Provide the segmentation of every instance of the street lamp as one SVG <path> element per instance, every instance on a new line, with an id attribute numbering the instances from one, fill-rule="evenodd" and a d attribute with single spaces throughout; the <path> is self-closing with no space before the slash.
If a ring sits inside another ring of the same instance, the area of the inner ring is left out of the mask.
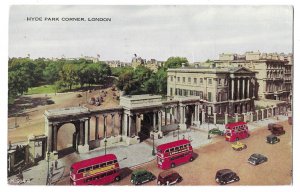
<path id="1" fill-rule="evenodd" d="M 50 157 L 50 153 L 48 150 L 47 155 L 47 164 L 48 162 L 47 174 L 46 185 L 47 185 L 51 184 L 49 182 L 50 177 L 49 174 L 49 163 Z"/>
<path id="2" fill-rule="evenodd" d="M 211 139 L 209 132 L 209 127 L 210 119 L 211 111 L 211 107 L 208 107 L 208 137 L 206 138 Z"/>
<path id="3" fill-rule="evenodd" d="M 152 155 L 155 156 L 155 152 L 154 139 L 154 131 L 152 135 L 151 134 L 153 144 Z"/>
<path id="4" fill-rule="evenodd" d="M 106 150 L 107 142 L 106 137 L 104 141 L 105 147 L 105 156 L 106 154 Z"/>
<path id="5" fill-rule="evenodd" d="M 177 133 L 178 139 L 179 141 L 179 132 L 180 126 L 178 125 L 177 129 Z"/>

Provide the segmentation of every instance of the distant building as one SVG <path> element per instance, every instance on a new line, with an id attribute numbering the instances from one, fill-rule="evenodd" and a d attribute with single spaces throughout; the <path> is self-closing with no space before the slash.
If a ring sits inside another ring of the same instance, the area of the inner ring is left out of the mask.
<path id="1" fill-rule="evenodd" d="M 183 65 L 181 68 L 169 69 L 167 71 L 168 78 L 167 89 L 167 95 L 172 98 L 174 96 L 197 96 L 201 99 L 203 99 L 206 109 L 213 113 L 221 113 L 219 114 L 228 113 L 232 114 L 235 113 L 240 113 L 249 112 L 254 110 L 254 101 L 257 96 L 257 84 L 255 74 L 256 73 L 243 67 L 215 68 L 200 67 L 196 65 L 193 67 L 187 67 Z"/>
<path id="2" fill-rule="evenodd" d="M 105 61 L 111 68 L 122 67 L 131 66 L 131 63 L 126 62 L 122 62 L 118 60 L 112 60 L 110 61 Z"/>
<path id="3" fill-rule="evenodd" d="M 269 53 L 251 52 L 247 52 L 243 55 L 235 54 L 225 54 L 223 53 L 219 55 L 219 60 L 215 60 L 214 63 L 217 68 L 238 67 L 244 67 L 253 71 L 257 72 L 256 76 L 257 78 L 259 88 L 258 89 L 258 95 L 260 99 L 267 99 L 287 101 L 290 102 L 291 100 L 292 86 L 292 76 L 293 54 L 284 55 L 286 54 Z"/>
<path id="4" fill-rule="evenodd" d="M 141 65 L 146 67 L 155 72 L 157 72 L 157 71 L 159 67 L 163 66 L 163 61 L 158 61 L 154 59 L 151 59 L 147 61 L 146 59 L 142 59 L 141 57 L 134 57 L 131 64 L 133 68 L 135 68 Z"/>

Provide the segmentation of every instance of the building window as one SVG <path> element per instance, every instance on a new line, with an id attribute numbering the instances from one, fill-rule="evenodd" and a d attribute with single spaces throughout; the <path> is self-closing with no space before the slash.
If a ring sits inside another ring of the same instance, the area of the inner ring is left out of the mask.
<path id="1" fill-rule="evenodd" d="M 177 82 L 180 82 L 180 77 L 177 77 Z"/>
<path id="2" fill-rule="evenodd" d="M 185 82 L 185 77 L 181 78 L 184 80 L 182 80 L 184 84 Z"/>
<path id="3" fill-rule="evenodd" d="M 212 79 L 208 79 L 208 84 L 211 85 L 212 83 Z"/>
<path id="4" fill-rule="evenodd" d="M 178 95 L 178 89 L 176 87 L 175 91 L 175 95 Z"/>
<path id="5" fill-rule="evenodd" d="M 208 101 L 211 102 L 212 100 L 212 93 L 210 92 L 208 92 Z"/>
<path id="6" fill-rule="evenodd" d="M 195 91 L 191 90 L 190 91 L 190 95 L 194 95 L 193 92 Z"/>
<path id="7" fill-rule="evenodd" d="M 182 89 L 179 89 L 179 95 L 182 96 Z"/>
<path id="8" fill-rule="evenodd" d="M 171 82 L 173 82 L 173 76 L 171 76 L 170 79 Z"/>
<path id="9" fill-rule="evenodd" d="M 170 88 L 170 96 L 173 96 L 173 90 L 174 89 Z"/>
<path id="10" fill-rule="evenodd" d="M 221 85 L 222 83 L 222 79 L 219 78 L 218 81 L 218 85 Z"/>
<path id="11" fill-rule="evenodd" d="M 197 78 L 194 78 L 194 84 L 197 84 Z"/>
<path id="12" fill-rule="evenodd" d="M 203 78 L 200 78 L 200 84 L 203 84 Z"/>
<path id="13" fill-rule="evenodd" d="M 195 91 L 195 95 L 198 96 L 200 96 L 200 92 L 199 91 Z"/>
<path id="14" fill-rule="evenodd" d="M 203 99 L 203 92 L 201 91 L 199 92 L 200 96 L 200 99 Z"/>
<path id="15" fill-rule="evenodd" d="M 188 83 L 191 83 L 191 78 L 189 77 L 188 79 Z"/>

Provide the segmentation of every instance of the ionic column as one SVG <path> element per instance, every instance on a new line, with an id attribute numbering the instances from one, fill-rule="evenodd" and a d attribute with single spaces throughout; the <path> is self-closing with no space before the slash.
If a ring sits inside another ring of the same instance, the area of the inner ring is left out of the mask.
<path id="1" fill-rule="evenodd" d="M 84 141 L 84 121 L 82 120 L 80 120 L 80 121 L 79 125 L 80 123 L 79 128 L 80 126 L 79 131 L 79 138 L 80 142 L 79 140 L 79 145 L 83 145 Z"/>
<path id="2" fill-rule="evenodd" d="M 89 123 L 90 125 L 89 120 L 90 119 L 86 119 L 84 123 L 84 134 L 85 132 L 84 136 L 85 134 L 84 139 L 84 145 L 88 145 L 89 143 L 89 131 L 90 133 L 89 128 Z"/>
<path id="3" fill-rule="evenodd" d="M 237 84 L 238 82 L 237 87 L 237 100 L 240 100 L 240 79 L 237 79 Z"/>
<path id="4" fill-rule="evenodd" d="M 162 116 L 162 112 L 160 111 L 158 111 L 158 131 L 161 132 L 161 129 L 162 125 L 161 127 L 162 122 L 162 118 L 161 118 Z"/>
<path id="5" fill-rule="evenodd" d="M 247 81 L 247 98 L 250 98 L 250 78 L 248 78 Z"/>
<path id="6" fill-rule="evenodd" d="M 106 126 L 107 125 L 106 122 L 107 115 L 105 113 L 103 116 L 103 137 L 106 138 L 107 137 L 107 133 Z"/>
<path id="7" fill-rule="evenodd" d="M 172 123 L 172 116 L 171 112 L 172 108 L 170 108 L 170 114 L 169 112 L 170 118 L 170 126 Z"/>
<path id="8" fill-rule="evenodd" d="M 167 124 L 167 108 L 165 108 L 165 127 Z"/>
<path id="9" fill-rule="evenodd" d="M 98 140 L 99 138 L 99 133 L 98 135 L 99 131 L 99 116 L 95 116 L 95 140 Z"/>
<path id="10" fill-rule="evenodd" d="M 136 126 L 135 135 L 138 136 L 138 132 L 140 131 L 140 114 L 136 114 Z"/>
<path id="11" fill-rule="evenodd" d="M 245 85 L 245 79 L 242 79 L 243 84 L 242 87 L 242 99 L 245 99 L 246 92 Z"/>
<path id="12" fill-rule="evenodd" d="M 255 98 L 255 83 L 256 82 L 252 83 L 253 87 L 252 92 L 253 90 L 252 94 L 252 98 Z"/>
<path id="13" fill-rule="evenodd" d="M 272 113 L 271 113 L 274 118 L 274 111 L 275 107 L 272 107 Z"/>
<path id="14" fill-rule="evenodd" d="M 261 109 L 262 113 L 262 121 L 264 118 L 264 109 Z"/>
<path id="15" fill-rule="evenodd" d="M 53 144 L 53 150 L 51 151 L 57 151 L 57 126 L 59 125 L 55 124 L 54 124 L 52 125 L 53 129 L 53 142 L 52 140 Z"/>
<path id="16" fill-rule="evenodd" d="M 111 135 L 114 136 L 115 120 L 115 114 L 111 114 L 112 120 L 112 128 Z"/>
<path id="17" fill-rule="evenodd" d="M 260 120 L 259 119 L 259 110 L 255 110 L 256 114 L 256 121 Z"/>
<path id="18" fill-rule="evenodd" d="M 128 127 L 128 131 L 127 136 L 131 137 L 132 121 L 132 116 L 130 115 L 128 115 L 129 121 L 128 120 L 129 124 Z"/>
<path id="19" fill-rule="evenodd" d="M 228 115 L 229 114 L 225 113 L 225 124 L 229 123 L 228 122 Z"/>
<path id="20" fill-rule="evenodd" d="M 119 135 L 122 135 L 122 122 L 123 124 L 122 119 L 122 113 L 118 113 L 119 117 L 119 122 L 120 120 L 119 125 Z"/>
<path id="21" fill-rule="evenodd" d="M 197 105 L 194 105 L 194 121 L 197 121 Z"/>
<path id="22" fill-rule="evenodd" d="M 253 122 L 253 113 L 252 112 L 248 112 L 250 113 L 250 122 Z"/>
<path id="23" fill-rule="evenodd" d="M 202 110 L 202 123 L 205 123 L 205 110 Z"/>
<path id="24" fill-rule="evenodd" d="M 218 124 L 217 123 L 216 113 L 213 113 L 214 119 L 214 124 Z"/>
<path id="25" fill-rule="evenodd" d="M 153 131 L 157 130 L 156 129 L 156 112 L 153 112 Z"/>
<path id="26" fill-rule="evenodd" d="M 235 81 L 233 77 L 231 87 L 231 99 L 234 100 L 234 81 Z"/>
<path id="27" fill-rule="evenodd" d="M 178 111 L 176 110 L 178 110 L 177 106 L 175 107 L 174 108 L 174 123 L 177 123 L 178 121 Z"/>

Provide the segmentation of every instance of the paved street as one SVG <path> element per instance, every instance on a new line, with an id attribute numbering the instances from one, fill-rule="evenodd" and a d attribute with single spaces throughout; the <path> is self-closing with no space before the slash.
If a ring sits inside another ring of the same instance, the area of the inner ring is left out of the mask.
<path id="1" fill-rule="evenodd" d="M 255 129 L 258 127 L 266 126 L 268 123 L 277 121 L 273 118 L 272 118 L 255 123 L 250 123 L 249 127 L 252 131 L 250 139 L 243 140 L 250 146 L 247 151 L 235 152 L 230 148 L 229 143 L 225 142 L 223 137 L 215 136 L 211 139 L 207 139 L 207 126 L 214 129 L 215 125 L 202 124 L 200 128 L 193 128 L 189 131 L 185 132 L 179 132 L 179 139 L 184 137 L 191 140 L 196 152 L 199 156 L 194 162 L 175 168 L 177 170 L 186 178 L 197 176 L 197 178 L 201 178 L 209 169 L 209 173 L 213 175 L 215 174 L 215 170 L 223 168 L 230 168 L 226 165 L 236 165 L 231 169 L 238 168 L 244 174 L 245 170 L 249 170 L 248 164 L 245 165 L 240 163 L 245 163 L 247 156 L 250 156 L 251 150 L 257 149 L 261 145 L 266 146 L 266 148 L 263 152 L 267 154 L 272 153 L 272 150 L 279 146 L 287 146 L 283 149 L 279 150 L 284 152 L 286 156 L 290 159 L 292 158 L 291 151 L 291 146 L 283 143 L 291 142 L 291 128 L 283 138 L 282 142 L 271 147 L 264 143 L 264 137 L 268 134 L 265 129 Z M 122 181 L 112 185 L 130 185 L 128 177 L 132 169 L 139 167 L 147 168 L 157 175 L 161 170 L 157 168 L 154 160 L 156 156 L 152 156 L 152 140 L 149 139 L 144 142 L 135 145 L 127 146 L 118 146 L 107 148 L 107 153 L 113 153 L 117 155 L 121 166 L 126 172 Z M 104 149 L 98 149 L 85 154 L 81 154 L 73 153 L 59 159 L 58 170 L 54 170 L 51 183 L 55 185 L 67 185 L 69 182 L 69 168 L 71 164 L 77 161 L 90 158 L 104 154 Z M 47 167 L 47 161 L 41 161 L 38 165 L 23 172 L 24 180 L 22 184 L 37 185 L 46 185 Z M 211 185 L 216 184 L 207 178 L 192 180 L 190 178 L 188 183 L 185 179 L 182 183 L 182 185 L 203 185 L 201 184 Z M 155 140 L 155 146 L 164 143 L 177 140 L 177 131 L 168 133 L 163 139 Z M 18 184 L 15 176 L 9 177 L 9 183 L 14 184 Z M 253 181 L 253 183 L 247 183 L 250 184 L 268 184 L 268 183 Z M 287 116 L 280 116 L 279 121 L 286 120 Z M 217 125 L 220 129 L 224 129 L 224 125 Z M 238 184 L 244 184 L 245 181 L 241 180 Z M 280 183 L 284 182 L 284 179 L 279 182 Z M 211 166 L 202 166 L 207 164 Z M 280 166 L 284 163 L 280 162 Z M 287 164 L 291 166 L 291 162 Z M 199 172 L 192 173 L 197 170 Z M 147 184 L 155 184 L 154 182 Z M 211 143 L 213 144 L 206 145 L 206 144 Z M 279 167 L 281 171 L 283 168 Z"/>

